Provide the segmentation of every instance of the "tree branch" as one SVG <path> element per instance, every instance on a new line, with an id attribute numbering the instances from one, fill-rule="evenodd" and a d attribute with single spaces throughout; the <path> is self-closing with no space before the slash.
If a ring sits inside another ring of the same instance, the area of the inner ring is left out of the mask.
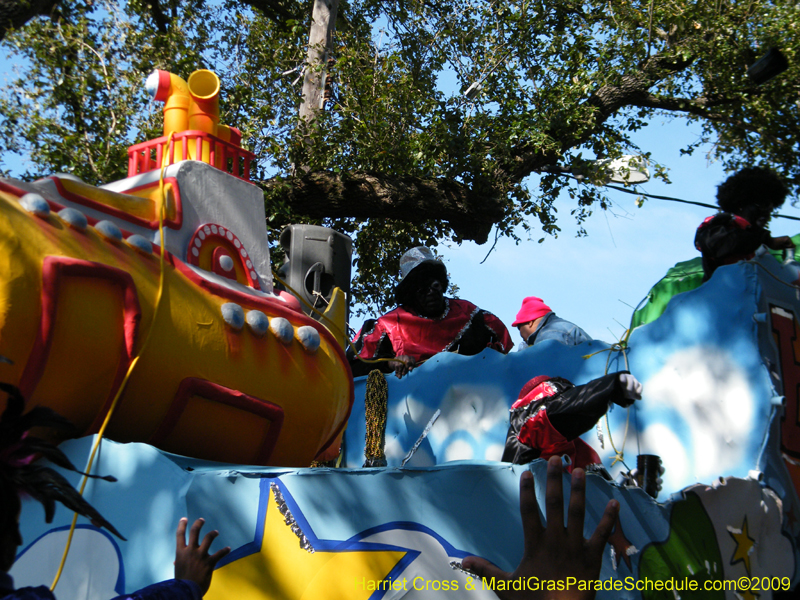
<path id="1" fill-rule="evenodd" d="M 692 63 L 694 59 L 677 59 L 656 55 L 646 61 L 641 70 L 624 75 L 618 85 L 609 85 L 603 86 L 593 93 L 588 100 L 589 105 L 597 107 L 600 117 L 598 124 L 603 122 L 624 106 L 633 104 L 650 94 L 648 90 L 658 82 L 673 74 L 688 68 Z"/>
<path id="2" fill-rule="evenodd" d="M 170 23 L 168 18 L 162 10 L 159 0 L 150 0 L 150 7 L 151 15 L 159 32 L 163 34 L 167 34 Z"/>
<path id="3" fill-rule="evenodd" d="M 630 103 L 631 106 L 656 109 L 674 112 L 683 112 L 705 118 L 710 118 L 711 114 L 710 109 L 719 106 L 741 102 L 741 98 L 734 98 L 722 97 L 714 99 L 705 97 L 691 98 L 665 97 L 647 93 L 642 97 Z"/>
<path id="4" fill-rule="evenodd" d="M 278 200 L 287 203 L 293 212 L 315 218 L 323 217 L 385 218 L 414 222 L 436 219 L 447 221 L 455 233 L 461 238 L 483 243 L 487 240 L 493 224 L 502 218 L 505 206 L 504 196 L 496 189 L 475 190 L 463 184 L 444 179 L 426 179 L 411 177 L 393 177 L 381 174 L 365 173 L 350 173 L 346 175 L 317 171 L 287 180 L 272 178 L 261 185 Z"/>
<path id="5" fill-rule="evenodd" d="M 10 29 L 17 29 L 21 27 L 30 20 L 37 16 L 44 15 L 51 15 L 59 0 L 0 0 L 0 40 L 2 40 Z"/>
<path id="6" fill-rule="evenodd" d="M 724 123 L 751 133 L 757 133 L 769 139 L 779 145 L 785 145 L 784 141 L 765 133 L 761 127 L 747 123 L 747 122 L 714 112 L 710 109 L 720 106 L 741 102 L 741 98 L 733 98 L 721 97 L 714 99 L 703 97 L 692 99 L 656 96 L 648 93 L 645 97 L 630 104 L 632 106 L 662 110 L 673 112 L 681 112 L 702 118 L 712 122 Z"/>
<path id="7" fill-rule="evenodd" d="M 545 166 L 555 164 L 565 152 L 584 143 L 600 130 L 602 125 L 621 108 L 638 105 L 650 96 L 649 89 L 663 79 L 690 66 L 694 59 L 678 59 L 661 55 L 654 55 L 646 61 L 640 70 L 623 75 L 618 84 L 601 86 L 585 101 L 586 117 L 582 127 L 561 127 L 554 123 L 547 133 L 553 141 L 551 148 L 543 149 L 541 145 L 525 144 L 516 149 L 512 161 L 500 167 L 500 172 L 496 175 L 508 178 L 512 182 L 518 182 Z"/>
<path id="8" fill-rule="evenodd" d="M 301 19 L 303 7 L 298 2 L 291 0 L 241 0 L 242 3 L 247 5 L 256 10 L 272 21 L 279 22 L 291 19 Z"/>

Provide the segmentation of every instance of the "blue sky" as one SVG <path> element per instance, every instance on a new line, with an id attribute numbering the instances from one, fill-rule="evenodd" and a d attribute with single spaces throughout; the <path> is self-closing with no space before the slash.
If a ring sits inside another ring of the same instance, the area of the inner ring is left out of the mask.
<path id="1" fill-rule="evenodd" d="M 510 328 L 523 297 L 532 295 L 541 297 L 560 316 L 579 324 L 593 337 L 608 341 L 618 340 L 629 323 L 633 309 L 674 263 L 700 256 L 693 244 L 695 230 L 704 218 L 714 213 L 712 209 L 647 198 L 642 208 L 636 208 L 635 196 L 611 190 L 610 196 L 615 205 L 608 211 L 596 210 L 585 226 L 589 236 L 577 238 L 574 220 L 569 213 L 576 205 L 564 194 L 557 204 L 561 232 L 556 239 L 548 235 L 540 245 L 538 232 L 516 246 L 512 240 L 501 239 L 485 263 L 480 265 L 492 244 L 465 243 L 460 247 L 437 249 L 445 260 L 452 280 L 460 289 L 459 296 L 493 312 L 506 323 L 516 343 L 520 340 L 519 333 Z M 693 156 L 681 156 L 679 150 L 699 137 L 699 125 L 688 125 L 681 119 L 671 120 L 656 119 L 634 139 L 643 150 L 652 152 L 654 159 L 670 167 L 671 185 L 652 180 L 641 187 L 649 193 L 715 204 L 716 186 L 727 177 L 719 163 L 710 161 L 706 155 L 710 147 L 696 151 Z M 800 222 L 774 218 L 770 227 L 773 235 L 793 235 L 800 231 Z M 790 198 L 779 212 L 800 217 L 800 211 L 790 205 Z"/>

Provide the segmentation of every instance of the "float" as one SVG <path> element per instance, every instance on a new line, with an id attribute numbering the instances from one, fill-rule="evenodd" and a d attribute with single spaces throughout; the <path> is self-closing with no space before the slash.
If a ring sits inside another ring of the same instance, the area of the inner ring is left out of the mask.
<path id="1" fill-rule="evenodd" d="M 252 154 L 240 147 L 238 130 L 218 123 L 219 80 L 211 71 L 197 71 L 186 81 L 159 70 L 147 82 L 156 100 L 165 100 L 164 136 L 129 148 L 129 177 L 97 188 L 67 175 L 56 175 L 31 183 L 9 180 L 0 181 L 0 244 L 4 258 L 0 275 L 0 354 L 11 361 L 2 377 L 18 386 L 32 405 L 47 404 L 72 421 L 83 435 L 98 431 L 115 400 L 117 405 L 105 433 L 111 440 L 147 442 L 167 451 L 228 462 L 301 466 L 335 457 L 352 402 L 352 378 L 340 343 L 328 329 L 299 311 L 299 302 L 287 294 L 274 294 L 262 194 L 248 179 Z"/>
<path id="2" fill-rule="evenodd" d="M 1 183 L 3 262 L 0 285 L 0 353 L 14 363 L 1 365 L 2 379 L 19 385 L 32 403 L 47 402 L 91 435 L 112 402 L 118 403 L 92 471 L 116 475 L 118 483 L 90 480 L 84 495 L 128 540 L 123 542 L 85 522 L 78 523 L 55 593 L 62 598 L 102 600 L 172 576 L 174 528 L 180 517 L 202 518 L 221 533 L 214 546 L 234 549 L 218 567 L 206 598 L 216 599 L 496 598 L 489 583 L 474 580 L 456 567 L 464 555 L 479 554 L 512 572 L 523 550 L 517 495 L 520 472 L 531 469 L 540 498 L 545 484 L 543 461 L 519 467 L 499 462 L 508 425 L 508 409 L 524 383 L 536 375 L 562 376 L 579 385 L 611 371 L 630 370 L 644 385 L 644 399 L 628 409 L 615 408 L 584 438 L 601 455 L 612 479 L 588 474 L 586 533 L 593 531 L 610 497 L 621 502 L 621 522 L 607 546 L 600 576 L 601 598 L 768 598 L 800 583 L 800 295 L 797 264 L 761 252 L 752 260 L 720 268 L 703 286 L 658 285 L 626 338 L 612 344 L 596 341 L 570 348 L 551 341 L 506 356 L 488 349 L 474 357 L 440 353 L 401 380 L 388 377 L 377 411 L 365 377 L 351 381 L 337 332 L 302 314 L 292 301 L 272 290 L 261 194 L 245 180 L 251 155 L 239 147 L 236 132 L 208 131 L 216 121 L 189 118 L 203 108 L 214 79 L 205 73 L 185 85 L 173 75 L 157 73 L 149 80 L 156 97 L 165 100 L 165 137 L 131 148 L 129 178 L 96 188 L 60 175 L 30 184 L 6 179 Z M 60 507 L 48 526 L 38 503 L 25 501 L 20 525 L 24 540 L 11 573 L 18 585 L 51 585 L 63 557 L 73 515 Z M 645 454 L 660 456 L 666 469 L 659 498 L 613 481 Z M 61 447 L 77 466 L 87 463 L 98 434 L 65 441 Z M 332 458 L 343 442 L 339 468 L 307 466 L 313 461 Z M 366 458 L 386 460 L 386 467 L 363 467 Z"/>

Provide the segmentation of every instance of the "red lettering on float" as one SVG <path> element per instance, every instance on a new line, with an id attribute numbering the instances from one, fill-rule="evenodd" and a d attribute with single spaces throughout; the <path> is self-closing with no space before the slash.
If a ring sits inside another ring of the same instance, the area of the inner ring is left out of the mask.
<path id="1" fill-rule="evenodd" d="M 798 324 L 792 312 L 776 306 L 770 306 L 772 330 L 778 351 L 785 399 L 785 407 L 781 425 L 781 451 L 791 456 L 800 458 L 800 361 L 798 361 Z"/>

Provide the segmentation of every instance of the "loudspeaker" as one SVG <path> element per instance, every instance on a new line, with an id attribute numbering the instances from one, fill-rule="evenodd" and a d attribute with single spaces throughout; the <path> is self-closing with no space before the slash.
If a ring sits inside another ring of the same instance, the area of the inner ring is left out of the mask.
<path id="1" fill-rule="evenodd" d="M 307 302 L 323 313 L 331 298 L 334 287 L 338 287 L 344 291 L 348 300 L 348 313 L 349 307 L 352 247 L 352 240 L 347 236 L 332 229 L 313 225 L 290 225 L 281 232 L 279 241 L 286 254 L 285 263 L 279 268 L 279 274 L 292 289 L 288 290 Z M 303 310 L 313 318 L 320 318 L 301 303 Z"/>

